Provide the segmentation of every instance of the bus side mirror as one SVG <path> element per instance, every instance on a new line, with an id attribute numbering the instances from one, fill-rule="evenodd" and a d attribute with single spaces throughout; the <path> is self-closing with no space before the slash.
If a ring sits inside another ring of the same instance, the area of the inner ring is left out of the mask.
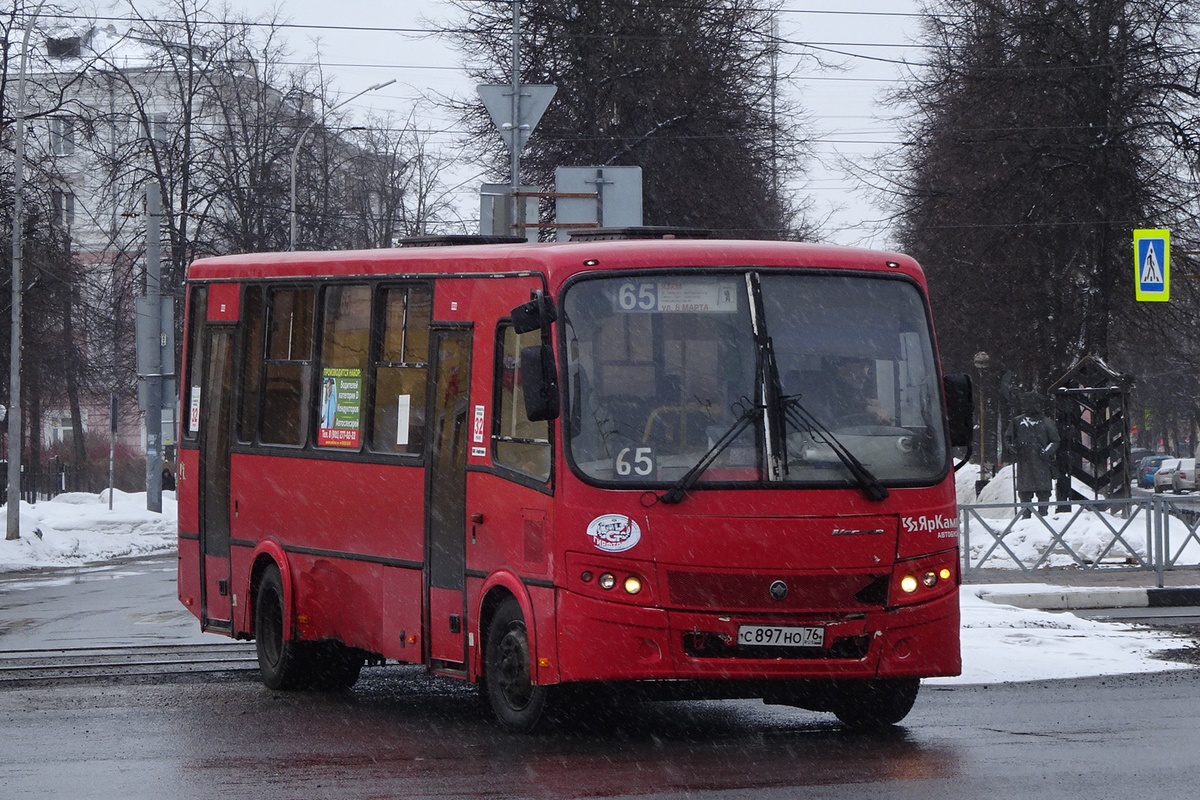
<path id="1" fill-rule="evenodd" d="M 543 421 L 556 419 L 560 413 L 559 387 L 552 349 L 549 344 L 543 344 L 522 348 L 520 352 L 520 377 L 527 417 L 531 421 Z"/>
<path id="2" fill-rule="evenodd" d="M 946 402 L 950 442 L 950 447 L 967 447 L 972 444 L 973 430 L 973 389 L 970 375 L 965 373 L 943 375 L 943 385 Z"/>
<path id="3" fill-rule="evenodd" d="M 534 293 L 533 299 L 512 309 L 511 316 L 515 333 L 522 334 L 548 328 L 557 318 L 556 310 L 552 300 L 544 295 L 540 290 Z"/>

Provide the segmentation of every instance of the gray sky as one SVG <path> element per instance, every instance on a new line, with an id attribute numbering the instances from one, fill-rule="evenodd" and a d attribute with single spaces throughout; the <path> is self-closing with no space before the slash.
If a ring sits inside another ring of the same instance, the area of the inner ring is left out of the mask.
<path id="1" fill-rule="evenodd" d="M 887 231 L 874 221 L 882 216 L 854 180 L 838 168 L 841 157 L 861 162 L 897 137 L 894 126 L 882 120 L 873 100 L 898 77 L 903 67 L 889 60 L 920 61 L 920 52 L 906 45 L 917 31 L 917 0 L 785 0 L 780 18 L 780 37 L 787 41 L 817 43 L 826 50 L 821 55 L 840 69 L 820 70 L 800 46 L 786 45 L 783 69 L 794 68 L 796 79 L 785 91 L 808 109 L 817 141 L 809 181 L 797 188 L 813 197 L 818 218 L 828 216 L 827 239 L 836 243 L 882 247 L 890 245 Z M 330 27 L 291 29 L 289 36 L 296 61 L 314 61 L 319 47 L 324 70 L 335 77 L 335 87 L 344 97 L 394 77 L 398 83 L 358 99 L 350 108 L 356 111 L 392 109 L 405 118 L 416 106 L 417 118 L 446 133 L 438 138 L 450 143 L 459 141 L 448 122 L 424 101 L 431 96 L 473 94 L 473 86 L 460 69 L 460 55 L 444 43 L 419 32 L 430 27 L 426 20 L 444 19 L 455 11 L 442 0 L 355 0 L 349 4 L 323 0 L 286 0 L 281 17 L 296 25 Z M 462 208 L 477 208 L 473 195 L 481 182 L 505 177 L 481 174 L 465 164 L 456 179 L 464 183 Z M 267 13 L 275 4 L 269 0 L 231 0 L 233 7 L 252 13 Z M 387 31 L 341 30 L 337 27 L 392 29 Z"/>

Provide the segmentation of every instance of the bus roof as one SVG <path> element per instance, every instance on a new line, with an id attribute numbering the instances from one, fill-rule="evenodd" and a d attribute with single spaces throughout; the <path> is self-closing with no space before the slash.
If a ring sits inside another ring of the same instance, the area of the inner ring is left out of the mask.
<path id="1" fill-rule="evenodd" d="M 300 278 L 398 275 L 436 275 L 536 273 L 544 275 L 551 292 L 577 272 L 611 269 L 647 269 L 681 266 L 706 268 L 729 267 L 800 267 L 881 271 L 908 275 L 924 286 L 924 275 L 913 258 L 897 253 L 806 243 L 748 240 L 641 239 L 525 244 L 495 244 L 342 251 L 301 251 L 220 256 L 196 260 L 188 270 L 189 281 L 233 281 Z"/>

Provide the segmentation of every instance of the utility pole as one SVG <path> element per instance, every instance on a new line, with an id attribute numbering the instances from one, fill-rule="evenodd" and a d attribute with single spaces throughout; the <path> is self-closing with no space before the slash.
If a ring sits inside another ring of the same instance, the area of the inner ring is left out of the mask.
<path id="1" fill-rule="evenodd" d="M 7 517 L 6 540 L 20 539 L 20 514 L 22 447 L 21 353 L 23 282 L 23 196 L 25 85 L 28 47 L 33 26 L 46 0 L 40 0 L 27 22 L 23 37 L 18 77 L 18 93 L 15 114 L 14 137 L 14 209 L 13 213 L 10 351 L 10 368 L 8 421 Z"/>
<path id="2" fill-rule="evenodd" d="M 140 377 L 145 383 L 146 472 L 147 510 L 162 513 L 162 474 L 163 456 L 161 443 L 162 433 L 163 375 L 163 348 L 160 235 L 161 203 L 160 186 L 152 180 L 146 187 L 146 227 L 147 231 L 145 285 L 145 293 L 139 316 L 146 332 L 138 339 L 144 343 L 143 364 L 144 373 Z"/>
<path id="3" fill-rule="evenodd" d="M 505 233 L 522 237 L 526 236 L 525 197 L 521 197 L 521 152 L 556 91 L 554 85 L 522 85 L 520 75 L 520 0 L 512 0 L 512 27 L 511 82 L 506 85 L 479 85 L 477 90 L 484 105 L 510 151 L 510 175 L 507 207 L 509 214 L 510 229 Z"/>
<path id="4" fill-rule="evenodd" d="M 511 118 L 513 129 L 513 140 L 510 146 L 510 218 L 515 228 L 514 235 L 521 237 L 525 236 L 523 201 L 518 195 L 521 184 L 520 179 L 521 152 L 523 143 L 519 128 L 521 107 L 520 90 L 520 0 L 512 0 L 512 59 L 511 68 L 512 76 Z"/>

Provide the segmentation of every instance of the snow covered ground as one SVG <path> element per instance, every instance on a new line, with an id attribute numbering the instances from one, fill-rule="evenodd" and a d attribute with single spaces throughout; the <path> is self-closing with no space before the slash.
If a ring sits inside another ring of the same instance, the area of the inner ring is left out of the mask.
<path id="1" fill-rule="evenodd" d="M 114 492 L 111 512 L 107 490 L 100 494 L 68 493 L 34 504 L 20 503 L 20 540 L 6 541 L 0 533 L 0 572 L 83 565 L 112 560 L 175 551 L 177 506 L 174 492 L 163 492 L 163 514 L 146 511 L 146 493 L 127 494 L 118 490 Z M 7 506 L 1 506 L 0 520 L 7 524 Z"/>
<path id="2" fill-rule="evenodd" d="M 1178 669 L 1181 665 L 1155 659 L 1154 652 L 1186 646 L 1187 642 L 1165 634 L 1124 625 L 1094 622 L 1066 613 L 1048 613 L 989 602 L 979 596 L 1003 587 L 973 584 L 964 586 L 961 595 L 962 615 L 963 675 L 957 678 L 931 680 L 933 684 L 975 684 Z M 115 559 L 174 551 L 177 510 L 174 493 L 163 492 L 163 514 L 146 511 L 146 495 L 116 492 L 110 512 L 107 492 L 97 495 L 75 493 L 21 507 L 21 539 L 14 541 L 0 540 L 0 572 L 103 563 Z M 1023 551 L 1032 558 L 1052 541 L 1050 532 L 1036 519 L 1017 523 L 1023 527 Z M 1079 535 L 1081 548 L 1110 535 L 1105 527 L 1081 525 Z M 960 472 L 959 485 L 970 487 L 966 499 L 974 500 L 974 475 L 965 469 Z M 1003 477 L 989 485 L 988 491 L 1004 492 Z M 1038 590 L 1037 585 L 1021 584 L 1023 590 Z M 1196 560 L 1185 563 L 1200 563 L 1200 548 Z"/>
<path id="3" fill-rule="evenodd" d="M 1145 559 L 1152 534 L 1149 516 L 1141 511 L 1128 518 L 1098 513 L 1089 509 L 1074 508 L 1067 512 L 1057 512 L 1054 502 L 1047 504 L 1047 516 L 1014 520 L 1013 466 L 1006 467 L 990 480 L 976 500 L 975 485 L 978 474 L 978 465 L 968 464 L 956 476 L 958 503 L 983 505 L 979 512 L 992 530 L 1005 533 L 1004 542 L 1012 554 L 995 545 L 995 539 L 985 531 L 978 520 L 972 520 L 970 539 L 962 543 L 970 552 L 972 568 L 1016 569 L 1014 554 L 1026 566 L 1059 567 L 1077 566 L 1078 562 L 1065 547 L 1087 562 L 1120 563 L 1133 555 Z M 1164 544 L 1174 563 L 1181 566 L 1200 564 L 1200 537 L 1193 535 L 1183 520 L 1167 516 Z M 1063 545 L 1054 543 L 1052 530 L 1062 534 Z M 1086 496 L 1086 486 L 1076 483 L 1075 489 Z M 1114 540 L 1114 532 L 1120 533 L 1121 541 Z"/>

